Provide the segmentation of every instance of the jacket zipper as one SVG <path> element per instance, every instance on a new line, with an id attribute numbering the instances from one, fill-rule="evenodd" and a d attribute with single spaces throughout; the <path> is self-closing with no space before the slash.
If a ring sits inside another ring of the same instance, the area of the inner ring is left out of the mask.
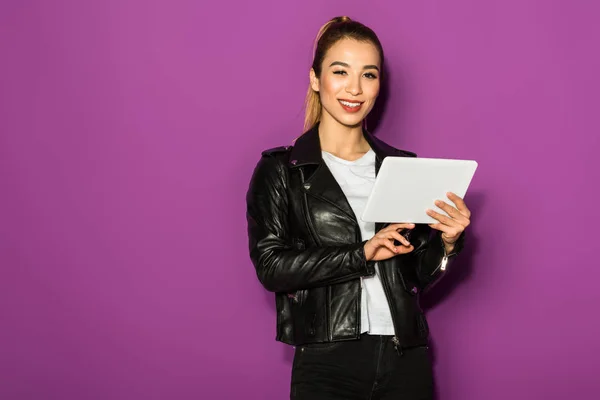
<path id="1" fill-rule="evenodd" d="M 395 311 L 389 287 L 388 287 L 385 274 L 383 268 L 379 268 L 379 272 L 383 288 L 387 298 L 388 303 L 390 308 L 392 320 L 394 328 L 394 335 L 392 339 L 394 346 L 395 350 L 399 356 L 403 355 L 402 349 L 400 345 L 400 342 L 397 336 L 397 323 L 395 319 Z"/>
<path id="2" fill-rule="evenodd" d="M 313 195 L 309 192 L 304 192 L 305 199 L 304 200 L 304 213 L 305 213 L 309 229 L 316 243 L 320 246 L 321 244 L 312 225 L 312 221 L 309 216 L 308 203 L 306 197 L 308 194 Z M 356 218 L 356 216 L 348 214 L 336 204 L 320 197 L 318 199 L 332 205 L 351 218 L 358 233 L 357 237 L 358 239 L 358 243 L 362 243 L 362 234 L 360 230 L 360 226 Z M 357 317 L 358 315 L 357 322 L 358 328 L 356 337 L 360 339 L 361 324 L 362 284 L 363 284 L 361 276 L 359 279 L 360 286 L 358 296 Z M 304 185 L 305 181 L 303 170 L 299 169 L 302 185 Z M 330 287 L 327 290 L 327 302 L 329 305 L 331 296 L 330 293 Z M 328 337 L 332 338 L 334 333 L 329 330 L 329 322 L 327 325 Z M 326 309 L 326 314 L 327 321 L 330 321 L 330 314 L 328 306 Z"/>
<path id="3" fill-rule="evenodd" d="M 303 207 L 308 228 L 315 242 L 320 246 L 321 244 L 312 225 L 312 220 L 310 219 L 306 196 L 308 195 L 307 192 L 303 192 L 304 198 Z M 359 280 L 360 285 L 358 297 L 357 316 L 358 314 L 357 323 L 357 338 L 361 337 L 360 336 L 362 317 L 361 313 L 362 309 L 362 277 L 360 277 Z M 345 214 L 349 216 L 353 221 L 358 233 L 358 243 L 362 243 L 362 234 L 356 216 L 349 215 L 340 209 Z M 328 337 L 332 337 L 334 333 L 329 330 L 330 313 L 328 306 L 326 308 L 326 313 Z M 300 167 L 299 171 L 301 179 L 301 184 L 304 185 L 305 179 L 302 169 Z M 397 352 L 399 343 L 398 339 L 394 335 L 393 341 Z M 322 201 L 324 201 L 338 208 L 337 204 L 330 202 L 325 199 L 319 198 Z M 327 291 L 327 303 L 329 303 L 330 295 L 329 288 Z M 388 295 L 387 290 L 384 285 L 384 290 L 389 301 L 390 296 Z M 395 325 L 394 317 L 392 315 L 393 324 Z"/>
<path id="4" fill-rule="evenodd" d="M 440 264 L 429 276 L 433 276 L 438 270 L 445 271 L 448 261 L 451 256 L 455 255 L 455 253 L 447 254 L 445 246 L 444 246 L 442 242 L 442 247 L 444 254 L 444 255 Z"/>
<path id="5" fill-rule="evenodd" d="M 362 302 L 363 282 L 363 278 L 359 276 L 359 289 L 358 293 L 357 314 L 357 322 L 358 328 L 356 334 L 357 339 L 359 339 L 361 335 L 362 325 Z M 359 226 L 356 220 L 356 224 L 358 228 L 357 233 L 358 231 L 357 237 L 360 244 L 362 241 L 362 233 Z"/>
<path id="6" fill-rule="evenodd" d="M 442 240 L 442 248 L 444 252 L 444 256 L 443 257 L 440 265 L 439 268 L 441 271 L 445 271 L 449 256 L 447 253 L 446 248 Z"/>
<path id="7" fill-rule="evenodd" d="M 384 268 L 379 268 L 380 279 L 390 308 L 391 316 L 394 329 L 394 335 L 392 338 L 393 345 L 395 350 L 399 356 L 403 355 L 401 344 L 397 336 L 397 323 L 395 317 L 395 311 L 393 303 L 391 300 L 391 296 L 390 289 L 387 283 Z M 378 166 L 376 162 L 376 175 L 378 174 L 379 168 L 381 164 L 382 160 L 380 160 Z M 382 229 L 390 224 L 386 224 L 385 223 L 381 229 Z"/>
<path id="8" fill-rule="evenodd" d="M 319 246 L 321 246 L 320 240 L 319 240 L 312 224 L 312 221 L 309 215 L 307 200 L 306 196 L 308 195 L 304 191 L 303 196 L 304 196 L 303 203 L 303 209 L 308 229 L 315 243 Z M 304 185 L 305 181 L 304 174 L 303 170 L 300 167 L 299 172 L 301 180 L 301 184 Z"/>
<path id="9" fill-rule="evenodd" d="M 398 355 L 402 356 L 403 354 L 399 339 L 398 339 L 396 334 L 397 330 L 396 322 L 394 316 L 395 315 L 393 303 L 391 300 L 390 290 L 385 279 L 384 268 L 379 268 L 380 276 L 383 288 L 387 298 L 391 313 L 394 329 L 395 334 L 392 339 L 393 344 L 394 342 L 394 347 Z M 448 262 L 448 258 L 455 254 L 452 253 L 448 255 L 445 248 L 442 243 L 444 254 L 444 256 L 439 266 L 433 271 L 431 275 L 433 275 L 439 270 L 444 271 Z"/>
<path id="10" fill-rule="evenodd" d="M 444 257 L 443 257 L 440 265 L 439 268 L 441 271 L 445 271 L 448 260 L 448 255 L 446 254 L 444 254 Z"/>

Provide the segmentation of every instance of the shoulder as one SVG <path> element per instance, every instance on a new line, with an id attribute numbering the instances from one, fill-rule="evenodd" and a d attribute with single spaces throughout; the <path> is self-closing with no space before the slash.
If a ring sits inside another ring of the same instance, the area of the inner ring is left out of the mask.
<path id="1" fill-rule="evenodd" d="M 292 146 L 280 146 L 268 149 L 262 151 L 261 154 L 262 157 L 282 157 L 289 153 L 290 149 L 291 150 Z"/>
<path id="2" fill-rule="evenodd" d="M 284 182 L 287 175 L 286 166 L 291 146 L 280 146 L 261 151 L 261 154 L 255 166 L 252 178 L 252 185 L 271 185 Z"/>
<path id="3" fill-rule="evenodd" d="M 261 151 L 261 156 L 258 165 L 266 165 L 280 169 L 288 164 L 287 163 L 292 146 L 278 146 Z"/>

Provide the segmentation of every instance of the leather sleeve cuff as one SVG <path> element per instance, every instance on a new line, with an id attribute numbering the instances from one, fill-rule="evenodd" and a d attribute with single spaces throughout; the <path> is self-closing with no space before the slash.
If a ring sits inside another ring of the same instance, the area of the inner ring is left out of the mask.
<path id="1" fill-rule="evenodd" d="M 373 261 L 367 261 L 364 249 L 365 243 L 367 242 L 366 240 L 360 243 L 359 252 L 360 257 L 363 264 L 366 272 L 363 276 L 370 276 L 375 275 L 376 271 L 375 270 L 375 262 Z"/>

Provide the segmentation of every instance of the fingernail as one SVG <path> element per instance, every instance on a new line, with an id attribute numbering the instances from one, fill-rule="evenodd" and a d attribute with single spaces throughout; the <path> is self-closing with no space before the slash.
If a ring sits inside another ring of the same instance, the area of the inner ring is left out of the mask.
<path id="1" fill-rule="evenodd" d="M 441 200 L 437 200 L 436 199 L 435 204 L 439 206 L 440 204 L 441 206 L 442 201 Z"/>

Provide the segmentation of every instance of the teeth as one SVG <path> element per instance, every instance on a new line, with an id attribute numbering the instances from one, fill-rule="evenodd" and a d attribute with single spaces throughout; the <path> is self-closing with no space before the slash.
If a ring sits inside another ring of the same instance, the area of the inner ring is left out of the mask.
<path id="1" fill-rule="evenodd" d="M 351 107 L 356 107 L 360 106 L 361 103 L 352 103 L 345 101 L 340 101 L 340 103 L 346 106 Z"/>

